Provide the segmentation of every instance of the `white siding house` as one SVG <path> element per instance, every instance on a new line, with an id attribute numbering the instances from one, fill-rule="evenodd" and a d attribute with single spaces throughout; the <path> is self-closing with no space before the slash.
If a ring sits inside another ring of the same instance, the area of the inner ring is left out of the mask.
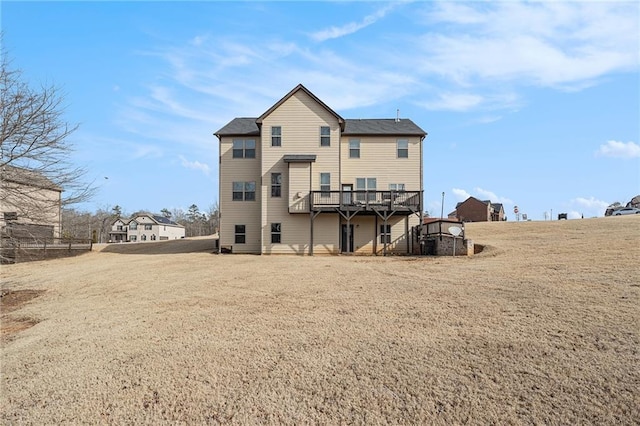
<path id="1" fill-rule="evenodd" d="M 162 216 L 147 214 L 139 214 L 128 220 L 124 220 L 120 218 L 116 219 L 112 224 L 109 234 L 109 242 L 121 242 L 125 241 L 136 242 L 146 242 L 170 240 L 184 238 L 185 234 L 185 230 L 184 226 L 178 224 Z"/>

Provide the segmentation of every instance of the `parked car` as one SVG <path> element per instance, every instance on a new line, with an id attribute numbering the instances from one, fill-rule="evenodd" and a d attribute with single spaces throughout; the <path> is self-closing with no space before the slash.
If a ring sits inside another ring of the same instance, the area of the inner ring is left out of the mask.
<path id="1" fill-rule="evenodd" d="M 621 215 L 636 214 L 640 214 L 640 209 L 633 207 L 627 207 L 617 210 L 615 210 L 612 214 L 615 216 Z"/>

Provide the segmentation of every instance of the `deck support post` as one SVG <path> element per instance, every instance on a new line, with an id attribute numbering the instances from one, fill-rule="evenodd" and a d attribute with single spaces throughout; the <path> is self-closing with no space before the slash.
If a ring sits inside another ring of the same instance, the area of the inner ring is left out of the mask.
<path id="1" fill-rule="evenodd" d="M 377 215 L 373 217 L 375 218 L 375 219 L 374 223 L 373 248 L 373 253 L 376 257 L 377 255 L 377 242 L 378 222 L 378 215 Z"/>
<path id="2" fill-rule="evenodd" d="M 394 210 L 387 212 L 381 213 L 377 210 L 375 210 L 377 216 L 379 216 L 382 220 L 383 218 L 383 226 L 384 226 L 383 230 L 385 231 L 385 237 L 383 245 L 383 256 L 387 256 L 387 242 L 388 238 L 386 237 L 387 233 L 386 234 L 387 229 L 388 219 L 392 216 L 393 216 L 396 211 Z"/>
<path id="3" fill-rule="evenodd" d="M 310 211 L 310 236 L 309 255 L 313 257 L 314 236 L 314 221 L 317 216 L 321 213 L 321 211 L 313 212 L 315 211 Z"/>
<path id="4" fill-rule="evenodd" d="M 346 251 L 347 253 L 352 251 L 354 249 L 351 247 L 350 240 L 350 220 L 361 210 L 357 210 L 350 214 L 346 214 L 338 208 L 335 210 L 347 221 L 346 234 Z M 341 228 L 340 231 L 341 233 Z"/>
<path id="5" fill-rule="evenodd" d="M 410 244 L 412 240 L 412 236 L 409 235 L 409 219 L 408 221 L 409 215 L 405 216 L 405 237 L 407 249 L 407 254 L 411 254 L 410 245 Z"/>

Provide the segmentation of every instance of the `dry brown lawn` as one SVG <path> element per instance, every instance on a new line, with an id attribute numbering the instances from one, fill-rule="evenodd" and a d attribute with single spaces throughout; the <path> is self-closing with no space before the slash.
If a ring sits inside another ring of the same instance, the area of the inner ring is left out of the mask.
<path id="1" fill-rule="evenodd" d="M 196 252 L 188 253 L 189 241 L 110 247 L 77 257 L 2 267 L 3 331 L 1 363 L 0 423 L 9 424 L 220 424 L 640 424 L 640 217 L 614 217 L 571 221 L 468 224 L 466 235 L 487 248 L 472 258 L 348 257 L 310 257 L 214 255 L 202 240 L 195 241 Z M 24 321 L 23 329 L 4 325 Z M 22 290 L 32 291 L 18 303 Z"/>

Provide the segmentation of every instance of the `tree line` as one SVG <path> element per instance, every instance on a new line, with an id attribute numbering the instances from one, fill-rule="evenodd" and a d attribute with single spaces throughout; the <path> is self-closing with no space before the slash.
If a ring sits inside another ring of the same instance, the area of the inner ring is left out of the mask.
<path id="1" fill-rule="evenodd" d="M 129 220 L 140 214 L 158 215 L 158 213 L 145 210 L 141 210 L 128 214 L 118 204 L 112 207 L 108 206 L 101 208 L 94 212 L 87 212 L 65 207 L 62 211 L 62 238 L 90 238 L 95 243 L 105 243 L 109 241 L 109 233 L 116 219 Z M 205 211 L 201 211 L 197 204 L 192 204 L 186 211 L 180 208 L 169 209 L 164 207 L 159 214 L 164 217 L 185 227 L 185 236 L 190 237 L 211 235 L 217 233 L 219 225 L 219 208 L 218 203 L 214 203 Z"/>

